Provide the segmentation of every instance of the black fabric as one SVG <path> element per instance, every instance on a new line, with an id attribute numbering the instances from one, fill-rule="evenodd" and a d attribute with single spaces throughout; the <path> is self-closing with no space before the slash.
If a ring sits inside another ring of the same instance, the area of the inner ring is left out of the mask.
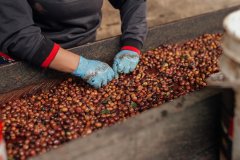
<path id="1" fill-rule="evenodd" d="M 42 40 L 40 46 L 39 44 L 39 49 L 35 52 L 38 54 L 34 54 L 32 58 L 32 63 L 33 61 L 36 65 L 40 66 L 45 60 L 49 55 L 51 52 L 53 48 L 54 44 L 51 40 L 44 38 L 46 40 Z M 39 56 L 40 55 L 42 56 Z"/>
<path id="2" fill-rule="evenodd" d="M 112 5 L 113 7 L 117 9 L 121 9 L 121 8 L 126 0 L 109 0 L 109 1 Z"/>
<path id="3" fill-rule="evenodd" d="M 69 48 L 74 46 L 92 41 L 96 34 L 96 31 L 100 24 L 101 20 L 101 9 L 103 0 L 53 0 L 55 1 L 47 0 L 0 0 L 0 50 L 14 58 L 31 62 L 38 65 L 42 63 L 50 53 L 53 46 L 53 42 L 59 43 L 64 48 Z M 122 44 L 138 44 L 132 41 L 138 41 L 141 45 L 134 46 L 141 48 L 142 45 L 147 33 L 146 12 L 146 0 L 109 0 L 115 8 L 119 9 L 122 22 L 122 32 L 123 34 L 121 40 Z"/>
<path id="4" fill-rule="evenodd" d="M 33 12 L 33 19 L 37 26 L 40 26 L 43 35 L 55 42 L 59 44 L 64 48 L 69 48 L 74 47 L 82 41 L 86 42 L 85 38 L 86 40 L 90 35 L 90 37 L 95 36 L 97 28 L 100 26 L 101 18 L 101 11 L 103 0 L 28 0 L 32 8 Z"/>
<path id="5" fill-rule="evenodd" d="M 33 23 L 31 8 L 26 0 L 9 0 L 11 1 L 0 0 L 0 16 L 1 14 L 0 23 L 0 50 L 8 55 L 13 58 L 19 60 L 24 60 L 37 65 L 41 64 L 47 57 L 51 51 L 54 43 L 50 40 L 45 38 L 41 33 L 41 29 Z"/>
<path id="6" fill-rule="evenodd" d="M 112 5 L 120 10 L 121 19 L 122 23 L 122 27 L 121 28 L 122 32 L 121 43 L 123 44 L 127 44 L 129 43 L 129 39 L 133 39 L 138 41 L 142 44 L 140 45 L 134 46 L 139 48 L 137 49 L 141 49 L 143 45 L 143 43 L 146 37 L 147 33 L 147 29 L 146 12 L 147 12 L 146 8 L 146 0 L 109 0 Z"/>
<path id="7" fill-rule="evenodd" d="M 126 46 L 132 46 L 138 49 L 141 49 L 143 45 L 140 41 L 134 39 L 128 38 L 130 39 L 126 39 L 122 42 L 121 47 Z"/>

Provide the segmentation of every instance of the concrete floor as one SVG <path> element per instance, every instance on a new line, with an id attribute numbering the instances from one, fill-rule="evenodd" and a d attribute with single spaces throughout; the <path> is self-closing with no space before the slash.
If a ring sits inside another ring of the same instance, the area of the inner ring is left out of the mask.
<path id="1" fill-rule="evenodd" d="M 170 22 L 175 20 L 200 14 L 220 9 L 232 6 L 239 5 L 240 5 L 240 0 L 147 0 L 148 6 L 148 18 L 147 18 L 149 26 L 150 27 L 164 23 Z M 114 36 L 120 34 L 120 20 L 119 15 L 117 10 L 113 9 L 113 8 L 109 3 L 107 0 L 104 1 L 103 12 L 103 19 L 102 24 L 98 31 L 97 39 L 101 39 Z"/>

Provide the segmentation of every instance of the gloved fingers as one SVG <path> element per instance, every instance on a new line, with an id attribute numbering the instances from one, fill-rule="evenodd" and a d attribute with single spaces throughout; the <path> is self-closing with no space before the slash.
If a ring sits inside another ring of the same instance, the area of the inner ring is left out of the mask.
<path id="1" fill-rule="evenodd" d="M 107 77 L 105 78 L 103 78 L 101 86 L 103 87 L 103 86 L 107 85 L 108 81 Z"/>
<path id="2" fill-rule="evenodd" d="M 118 67 L 118 61 L 116 60 L 114 60 L 113 66 L 113 70 L 116 74 Z"/>
<path id="3" fill-rule="evenodd" d="M 98 88 L 96 89 L 101 88 L 101 82 L 97 83 L 96 82 L 93 86 L 95 87 L 93 88 Z"/>
<path id="4" fill-rule="evenodd" d="M 109 67 L 102 76 L 102 86 L 108 85 L 106 84 L 111 81 L 113 79 L 114 75 L 114 71 Z"/>
<path id="5" fill-rule="evenodd" d="M 110 70 L 108 73 L 107 78 L 108 82 L 109 82 L 113 79 L 115 75 L 113 70 Z"/>
<path id="6" fill-rule="evenodd" d="M 132 63 L 130 66 L 130 67 L 129 71 L 132 72 L 134 71 L 137 66 L 138 63 Z"/>
<path id="7" fill-rule="evenodd" d="M 123 73 L 125 68 L 124 64 L 123 66 L 124 62 L 123 64 L 122 62 L 118 64 L 117 71 L 119 73 Z"/>
<path id="8" fill-rule="evenodd" d="M 119 78 L 119 75 L 116 71 L 114 74 L 114 78 L 117 79 Z"/>
<path id="9" fill-rule="evenodd" d="M 124 71 L 122 71 L 126 74 L 128 74 L 130 71 L 130 65 L 126 65 L 124 68 Z"/>
<path id="10" fill-rule="evenodd" d="M 116 80 L 119 76 L 118 73 L 118 61 L 116 60 L 114 60 L 113 69 L 115 76 Z"/>
<path id="11" fill-rule="evenodd" d="M 107 69 L 102 76 L 102 85 L 100 86 L 104 86 L 107 85 L 108 81 L 109 83 L 108 76 L 111 70 L 109 69 Z"/>
<path id="12" fill-rule="evenodd" d="M 133 53 L 128 51 L 128 52 L 121 51 L 120 54 L 119 52 L 115 58 L 114 62 L 113 69 L 115 73 L 115 77 L 117 78 L 118 77 L 118 73 L 124 73 L 126 74 L 132 72 L 136 67 L 139 61 L 139 55 L 137 53 Z"/>
<path id="13" fill-rule="evenodd" d="M 100 88 L 102 84 L 102 79 L 100 79 L 95 77 L 91 79 L 88 83 L 94 87 L 95 88 Z"/>
<path id="14" fill-rule="evenodd" d="M 115 78 L 118 79 L 119 75 L 118 73 L 120 73 L 119 69 L 119 65 L 120 61 L 119 63 L 118 59 L 116 59 L 114 60 L 113 69 L 115 76 Z"/>

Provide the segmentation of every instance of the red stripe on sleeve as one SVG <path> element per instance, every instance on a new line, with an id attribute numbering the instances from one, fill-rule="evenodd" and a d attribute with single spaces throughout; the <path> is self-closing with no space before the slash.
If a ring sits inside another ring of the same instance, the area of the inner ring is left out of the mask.
<path id="1" fill-rule="evenodd" d="M 57 54 L 59 50 L 60 47 L 61 46 L 55 43 L 54 44 L 53 48 L 49 55 L 41 65 L 41 67 L 47 68 L 53 60 Z"/>
<path id="2" fill-rule="evenodd" d="M 8 60 L 14 60 L 12 58 L 4 53 L 0 52 L 0 57 L 2 57 Z"/>
<path id="3" fill-rule="evenodd" d="M 139 54 L 140 56 L 140 50 L 134 47 L 130 46 L 124 46 L 120 49 L 123 50 L 128 50 L 133 51 Z"/>

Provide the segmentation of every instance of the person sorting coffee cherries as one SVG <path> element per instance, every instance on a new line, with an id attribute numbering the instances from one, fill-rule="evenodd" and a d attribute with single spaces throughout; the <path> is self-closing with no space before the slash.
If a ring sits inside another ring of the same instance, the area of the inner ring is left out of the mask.
<path id="1" fill-rule="evenodd" d="M 51 68 L 63 72 L 71 73 L 76 76 L 81 78 L 95 88 L 99 88 L 105 85 L 120 73 L 130 73 L 135 69 L 139 61 L 140 55 L 140 51 L 147 33 L 146 10 L 146 0 L 109 0 L 113 7 L 119 10 L 122 24 L 121 27 L 122 33 L 121 37 L 120 50 L 116 55 L 112 67 L 105 63 L 97 60 L 91 60 L 78 55 L 71 52 L 65 49 L 95 41 L 96 35 L 96 31 L 100 24 L 101 20 L 101 9 L 103 4 L 103 0 L 19 0 L 0 0 L 0 51 L 16 60 L 22 60 L 32 64 L 46 68 Z"/>

